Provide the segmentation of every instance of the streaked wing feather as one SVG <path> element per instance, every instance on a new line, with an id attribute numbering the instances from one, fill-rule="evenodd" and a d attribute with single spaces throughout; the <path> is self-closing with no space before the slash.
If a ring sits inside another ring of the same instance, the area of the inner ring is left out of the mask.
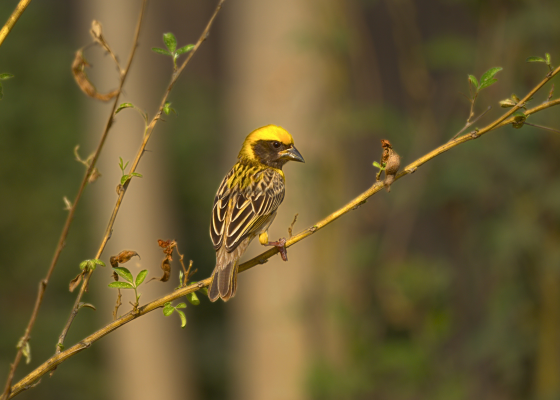
<path id="1" fill-rule="evenodd" d="M 230 252 L 234 250 L 244 238 L 259 232 L 281 203 L 284 197 L 284 185 L 283 178 L 275 171 L 271 169 L 265 169 L 255 177 L 257 179 L 249 187 L 241 192 L 234 193 L 235 198 L 230 200 L 231 214 L 231 219 L 224 230 L 226 250 Z"/>

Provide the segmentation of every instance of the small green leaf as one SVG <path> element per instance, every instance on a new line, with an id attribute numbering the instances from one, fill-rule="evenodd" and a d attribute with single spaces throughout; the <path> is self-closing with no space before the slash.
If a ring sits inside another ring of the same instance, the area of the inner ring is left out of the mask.
<path id="1" fill-rule="evenodd" d="M 204 294 L 204 295 L 208 296 L 208 288 L 206 287 L 204 287 L 198 290 Z"/>
<path id="2" fill-rule="evenodd" d="M 535 56 L 531 56 L 526 59 L 526 62 L 535 62 L 546 63 L 546 60 L 544 58 Z"/>
<path id="3" fill-rule="evenodd" d="M 90 261 L 91 260 L 86 260 L 82 261 L 79 265 L 79 267 L 82 271 L 83 270 L 87 267 L 88 267 L 88 265 Z"/>
<path id="4" fill-rule="evenodd" d="M 169 102 L 167 102 L 164 104 L 163 111 L 166 115 L 168 115 L 172 112 L 176 114 L 176 112 L 171 106 L 170 108 L 171 103 Z"/>
<path id="5" fill-rule="evenodd" d="M 143 175 L 139 173 L 135 172 L 134 172 L 130 175 L 133 176 L 141 178 L 143 177 Z"/>
<path id="6" fill-rule="evenodd" d="M 110 282 L 112 283 L 108 284 L 108 287 L 112 288 L 125 289 L 134 289 L 134 286 L 131 284 L 130 283 L 117 281 L 118 282 Z"/>
<path id="7" fill-rule="evenodd" d="M 103 267 L 107 266 L 106 265 L 102 260 L 96 259 L 92 259 L 94 260 L 90 260 L 94 263 Z"/>
<path id="8" fill-rule="evenodd" d="M 514 107 L 516 104 L 517 103 L 510 99 L 506 99 L 499 102 L 500 106 L 500 107 L 505 108 Z"/>
<path id="9" fill-rule="evenodd" d="M 28 341 L 21 347 L 22 353 L 26 360 L 26 364 L 29 364 L 31 361 L 31 351 L 30 346 Z M 185 323 L 186 325 L 186 321 L 185 319 Z"/>
<path id="10" fill-rule="evenodd" d="M 551 64 L 551 57 L 549 53 L 545 53 L 546 60 L 546 64 L 549 65 Z"/>
<path id="11" fill-rule="evenodd" d="M 148 271 L 146 270 L 141 270 L 136 277 L 135 282 L 137 288 L 145 279 L 148 273 Z"/>
<path id="12" fill-rule="evenodd" d="M 14 75 L 7 73 L 1 73 L 0 76 L 0 80 L 6 80 L 10 79 L 14 77 Z"/>
<path id="13" fill-rule="evenodd" d="M 127 268 L 121 267 L 114 267 L 113 270 L 120 276 L 127 281 L 131 283 L 133 283 L 133 277 L 131 273 Z"/>
<path id="14" fill-rule="evenodd" d="M 122 110 L 126 108 L 134 108 L 134 105 L 131 103 L 122 103 L 117 109 L 115 112 L 115 114 L 119 113 Z M 122 158 L 121 161 L 122 163 Z"/>
<path id="15" fill-rule="evenodd" d="M 380 169 L 380 170 L 384 170 L 385 168 L 376 161 L 374 161 L 373 164 L 373 166 Z"/>
<path id="16" fill-rule="evenodd" d="M 178 304 L 174 307 L 177 309 L 187 308 L 185 307 L 187 307 L 186 303 L 183 302 Z"/>
<path id="17" fill-rule="evenodd" d="M 196 295 L 196 293 L 192 292 L 186 295 L 187 300 L 192 304 L 195 305 L 195 306 L 200 304 L 200 301 Z"/>
<path id="18" fill-rule="evenodd" d="M 191 44 L 189 44 L 177 50 L 176 54 L 179 55 L 186 53 L 192 50 L 195 46 Z"/>
<path id="19" fill-rule="evenodd" d="M 490 80 L 490 79 L 494 78 L 494 76 L 504 68 L 501 67 L 494 67 L 490 69 L 483 74 L 480 80 L 480 85 L 481 85 L 486 81 Z"/>
<path id="20" fill-rule="evenodd" d="M 132 177 L 129 175 L 123 175 L 121 178 L 120 184 L 123 185 Z"/>
<path id="21" fill-rule="evenodd" d="M 477 78 L 473 75 L 468 75 L 468 78 L 471 83 L 473 86 L 475 90 L 477 90 L 479 85 Z"/>
<path id="22" fill-rule="evenodd" d="M 155 47 L 151 49 L 156 53 L 168 56 L 171 56 L 171 53 L 168 51 L 161 48 L 159 48 Z"/>
<path id="23" fill-rule="evenodd" d="M 512 93 L 511 98 L 515 103 L 519 103 L 520 101 L 519 97 L 514 94 L 513 95 Z"/>
<path id="24" fill-rule="evenodd" d="M 497 82 L 497 79 L 487 79 L 489 80 L 481 81 L 480 85 L 479 90 L 481 90 Z"/>
<path id="25" fill-rule="evenodd" d="M 514 120 L 514 121 L 512 124 L 512 126 L 516 129 L 522 128 L 527 118 L 526 114 L 521 111 L 517 111 L 513 114 Z"/>
<path id="26" fill-rule="evenodd" d="M 163 314 L 166 316 L 168 316 L 172 314 L 175 309 L 171 304 L 171 302 L 166 302 L 164 305 L 163 310 Z"/>
<path id="27" fill-rule="evenodd" d="M 163 39 L 166 46 L 172 54 L 175 52 L 177 43 L 176 40 L 175 36 L 170 32 L 163 34 Z"/>
<path id="28" fill-rule="evenodd" d="M 183 311 L 177 310 L 176 310 L 180 317 L 181 321 L 181 328 L 185 328 L 187 323 L 187 320 L 185 315 Z"/>

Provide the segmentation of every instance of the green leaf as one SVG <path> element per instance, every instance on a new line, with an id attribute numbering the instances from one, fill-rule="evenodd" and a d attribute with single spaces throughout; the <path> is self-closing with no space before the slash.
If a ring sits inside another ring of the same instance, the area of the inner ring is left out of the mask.
<path id="1" fill-rule="evenodd" d="M 171 304 L 171 302 L 166 302 L 164 305 L 163 310 L 163 314 L 166 316 L 168 316 L 172 314 L 175 309 Z"/>
<path id="2" fill-rule="evenodd" d="M 526 62 L 535 62 L 546 63 L 546 60 L 544 58 L 535 56 L 531 56 L 526 59 Z"/>
<path id="3" fill-rule="evenodd" d="M 175 52 L 177 43 L 176 40 L 175 36 L 170 32 L 163 34 L 163 39 L 166 46 L 172 54 Z"/>
<path id="4" fill-rule="evenodd" d="M 499 102 L 500 106 L 500 107 L 505 108 L 514 107 L 516 104 L 517 103 L 510 99 L 506 99 Z"/>
<path id="5" fill-rule="evenodd" d="M 130 175 L 133 176 L 141 178 L 143 177 L 143 175 L 139 173 L 135 172 L 134 172 Z"/>
<path id="6" fill-rule="evenodd" d="M 122 103 L 117 109 L 115 112 L 115 114 L 119 113 L 122 110 L 126 108 L 134 108 L 134 105 L 131 103 Z M 121 161 L 122 163 L 122 158 Z"/>
<path id="7" fill-rule="evenodd" d="M 185 308 L 187 307 L 186 303 L 183 302 L 178 304 L 175 307 L 175 309 L 180 309 Z"/>
<path id="8" fill-rule="evenodd" d="M 136 276 L 135 283 L 136 287 L 137 287 L 144 281 L 146 276 L 147 276 L 148 272 L 147 270 L 143 270 L 139 272 L 140 273 Z"/>
<path id="9" fill-rule="evenodd" d="M 82 271 L 83 270 L 88 267 L 88 265 L 90 262 L 90 260 L 86 260 L 82 261 L 79 265 L 79 267 Z"/>
<path id="10" fill-rule="evenodd" d="M 179 55 L 186 53 L 192 50 L 195 46 L 191 44 L 189 44 L 177 50 L 176 54 Z"/>
<path id="11" fill-rule="evenodd" d="M 495 75 L 503 69 L 502 67 L 494 67 L 490 69 L 483 74 L 480 80 L 480 81 L 481 86 L 484 82 L 494 78 Z"/>
<path id="12" fill-rule="evenodd" d="M 14 75 L 7 73 L 1 73 L 0 76 L 0 80 L 6 80 L 10 79 L 14 77 Z"/>
<path id="13" fill-rule="evenodd" d="M 376 161 L 374 161 L 373 164 L 373 166 L 380 169 L 380 170 L 384 170 L 385 168 Z"/>
<path id="14" fill-rule="evenodd" d="M 96 259 L 92 259 L 94 260 L 90 260 L 94 263 L 103 267 L 107 266 L 106 265 L 102 260 Z"/>
<path id="15" fill-rule="evenodd" d="M 185 315 L 183 311 L 177 310 L 176 310 L 180 317 L 181 321 L 181 328 L 185 328 L 187 323 L 187 320 Z"/>
<path id="16" fill-rule="evenodd" d="M 200 289 L 198 290 L 207 296 L 208 296 L 208 288 L 206 287 L 204 287 Z"/>
<path id="17" fill-rule="evenodd" d="M 167 102 L 164 104 L 163 111 L 166 115 L 168 115 L 172 112 L 174 112 L 176 115 L 176 111 L 171 107 L 170 108 L 171 103 L 169 102 Z"/>
<path id="18" fill-rule="evenodd" d="M 26 341 L 22 348 L 21 347 L 22 353 L 26 360 L 26 364 L 29 364 L 31 361 L 31 349 L 28 341 Z M 185 323 L 186 325 L 186 321 L 185 319 Z"/>
<path id="19" fill-rule="evenodd" d="M 133 277 L 131 273 L 127 268 L 121 267 L 114 267 L 113 270 L 120 276 L 127 281 L 131 283 L 133 283 Z"/>
<path id="20" fill-rule="evenodd" d="M 549 65 L 551 64 L 551 57 L 549 53 L 545 53 L 546 60 L 546 64 Z"/>
<path id="21" fill-rule="evenodd" d="M 497 82 L 497 79 L 490 79 L 483 82 L 481 81 L 480 85 L 479 90 L 481 90 Z"/>
<path id="22" fill-rule="evenodd" d="M 478 88 L 479 84 L 477 78 L 473 75 L 468 75 L 468 78 L 469 80 L 472 84 L 476 91 Z"/>
<path id="23" fill-rule="evenodd" d="M 108 287 L 112 288 L 125 289 L 134 289 L 134 286 L 131 284 L 130 283 L 117 281 L 118 282 L 113 282 L 108 285 Z"/>
<path id="24" fill-rule="evenodd" d="M 171 53 L 168 51 L 161 48 L 159 48 L 155 47 L 151 49 L 156 53 L 168 56 L 171 56 Z"/>
<path id="25" fill-rule="evenodd" d="M 121 178 L 120 184 L 123 185 L 132 177 L 129 175 L 123 175 Z"/>
<path id="26" fill-rule="evenodd" d="M 196 295 L 196 293 L 192 292 L 186 295 L 187 300 L 192 304 L 195 305 L 195 306 L 200 304 L 200 301 Z"/>

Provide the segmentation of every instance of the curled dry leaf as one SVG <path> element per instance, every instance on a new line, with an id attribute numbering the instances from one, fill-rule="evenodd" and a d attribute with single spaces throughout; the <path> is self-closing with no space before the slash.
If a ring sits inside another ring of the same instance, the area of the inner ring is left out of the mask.
<path id="1" fill-rule="evenodd" d="M 85 270 L 83 270 L 83 271 L 70 281 L 69 287 L 69 291 L 72 292 L 80 285 L 82 278 L 85 272 Z"/>
<path id="2" fill-rule="evenodd" d="M 98 93 L 94 86 L 89 80 L 85 71 L 85 67 L 89 65 L 83 56 L 82 50 L 81 49 L 76 52 L 76 55 L 72 64 L 72 72 L 75 79 L 78 85 L 83 92 L 90 97 L 103 101 L 108 101 L 114 97 L 118 94 L 118 90 L 115 90 L 109 93 L 105 94 Z"/>
<path id="3" fill-rule="evenodd" d="M 129 250 L 123 250 L 125 251 L 121 251 L 118 255 L 110 257 L 110 263 L 113 268 L 115 268 L 119 266 L 119 264 L 123 264 L 129 261 L 132 257 L 137 256 L 140 258 L 139 254 L 137 252 Z M 113 272 L 113 279 L 118 282 L 118 276 L 116 272 Z"/>
<path id="4" fill-rule="evenodd" d="M 98 169 L 95 166 L 93 170 L 91 173 L 88 178 L 88 183 L 92 183 L 94 182 L 102 176 Z"/>
<path id="5" fill-rule="evenodd" d="M 384 186 L 389 193 L 390 191 L 390 187 L 394 180 L 400 166 L 400 156 L 393 150 L 392 146 L 389 141 L 384 139 L 381 142 L 383 149 L 381 160 L 385 167 L 385 175 Z"/>

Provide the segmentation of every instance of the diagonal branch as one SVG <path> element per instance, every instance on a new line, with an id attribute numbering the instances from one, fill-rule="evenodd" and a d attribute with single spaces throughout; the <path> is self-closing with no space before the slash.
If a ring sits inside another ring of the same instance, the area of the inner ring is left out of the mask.
<path id="1" fill-rule="evenodd" d="M 159 308 L 163 307 L 165 303 L 173 301 L 188 294 L 196 291 L 210 284 L 211 278 L 206 279 L 179 289 L 174 292 L 138 308 L 137 313 L 130 312 L 92 334 L 73 346 L 53 356 L 13 386 L 12 392 L 8 398 L 12 397 L 32 386 L 38 379 L 74 355 L 89 347 L 98 340 L 131 321 Z M 367 190 L 355 198 L 343 207 L 331 214 L 314 225 L 287 240 L 286 247 L 292 246 L 310 236 L 342 216 L 358 208 L 371 197 L 384 188 L 383 182 L 376 182 Z M 503 126 L 514 122 L 513 118 L 508 118 L 513 113 L 509 112 L 483 129 L 469 133 L 439 147 L 410 164 L 397 176 L 396 180 L 414 172 L 421 165 L 452 148 L 462 143 L 479 137 L 484 134 Z M 278 248 L 274 247 L 239 266 L 239 272 L 244 272 L 258 265 L 266 263 L 269 258 L 278 253 Z M 530 115 L 556 105 L 560 104 L 560 99 L 549 101 L 526 111 L 525 115 Z M 521 103 L 522 104 L 549 80 L 560 71 L 559 67 L 534 89 L 530 93 Z"/>
<path id="2" fill-rule="evenodd" d="M 20 0 L 20 1 L 6 23 L 0 31 L 0 47 L 3 42 L 12 29 L 31 1 L 32 0 Z"/>
<path id="3" fill-rule="evenodd" d="M 76 210 L 89 179 L 95 167 L 106 140 L 113 121 L 114 112 L 117 106 L 120 95 L 134 56 L 137 46 L 140 28 L 146 5 L 146 0 L 144 0 L 142 5 L 130 55 L 126 66 L 120 78 L 120 82 L 110 114 L 105 126 L 100 140 L 83 178 L 69 212 L 60 236 L 58 242 L 57 246 L 45 278 L 40 281 L 39 288 L 35 304 L 31 316 L 20 343 L 14 362 L 11 365 L 10 370 L 1 399 L 5 399 L 10 392 L 10 387 L 16 370 L 21 360 L 23 354 L 22 350 L 24 345 L 29 341 L 30 335 L 34 325 L 41 306 L 46 289 L 65 244 L 74 216 Z"/>
<path id="4" fill-rule="evenodd" d="M 154 129 L 161 116 L 168 97 L 178 78 L 202 43 L 205 41 L 209 34 L 210 29 L 225 0 L 220 0 L 214 12 L 194 47 L 179 69 L 173 75 L 171 81 L 166 90 L 157 113 L 146 128 L 142 143 L 132 164 L 129 174 L 132 175 L 135 171 L 143 155 L 148 142 L 150 139 Z M 114 224 L 129 185 L 133 179 L 128 179 L 122 187 L 111 215 L 103 238 L 96 254 L 95 259 L 99 259 L 111 237 Z M 81 287 L 76 299 L 69 320 L 74 315 L 80 304 L 82 298 L 87 289 L 88 284 L 94 270 L 89 270 L 85 276 Z M 59 338 L 56 353 L 58 355 L 63 347 L 63 343 L 67 333 L 71 325 L 71 321 L 66 325 Z M 113 108 L 110 120 L 114 114 L 115 107 Z M 130 59 L 127 67 L 130 65 Z"/>

